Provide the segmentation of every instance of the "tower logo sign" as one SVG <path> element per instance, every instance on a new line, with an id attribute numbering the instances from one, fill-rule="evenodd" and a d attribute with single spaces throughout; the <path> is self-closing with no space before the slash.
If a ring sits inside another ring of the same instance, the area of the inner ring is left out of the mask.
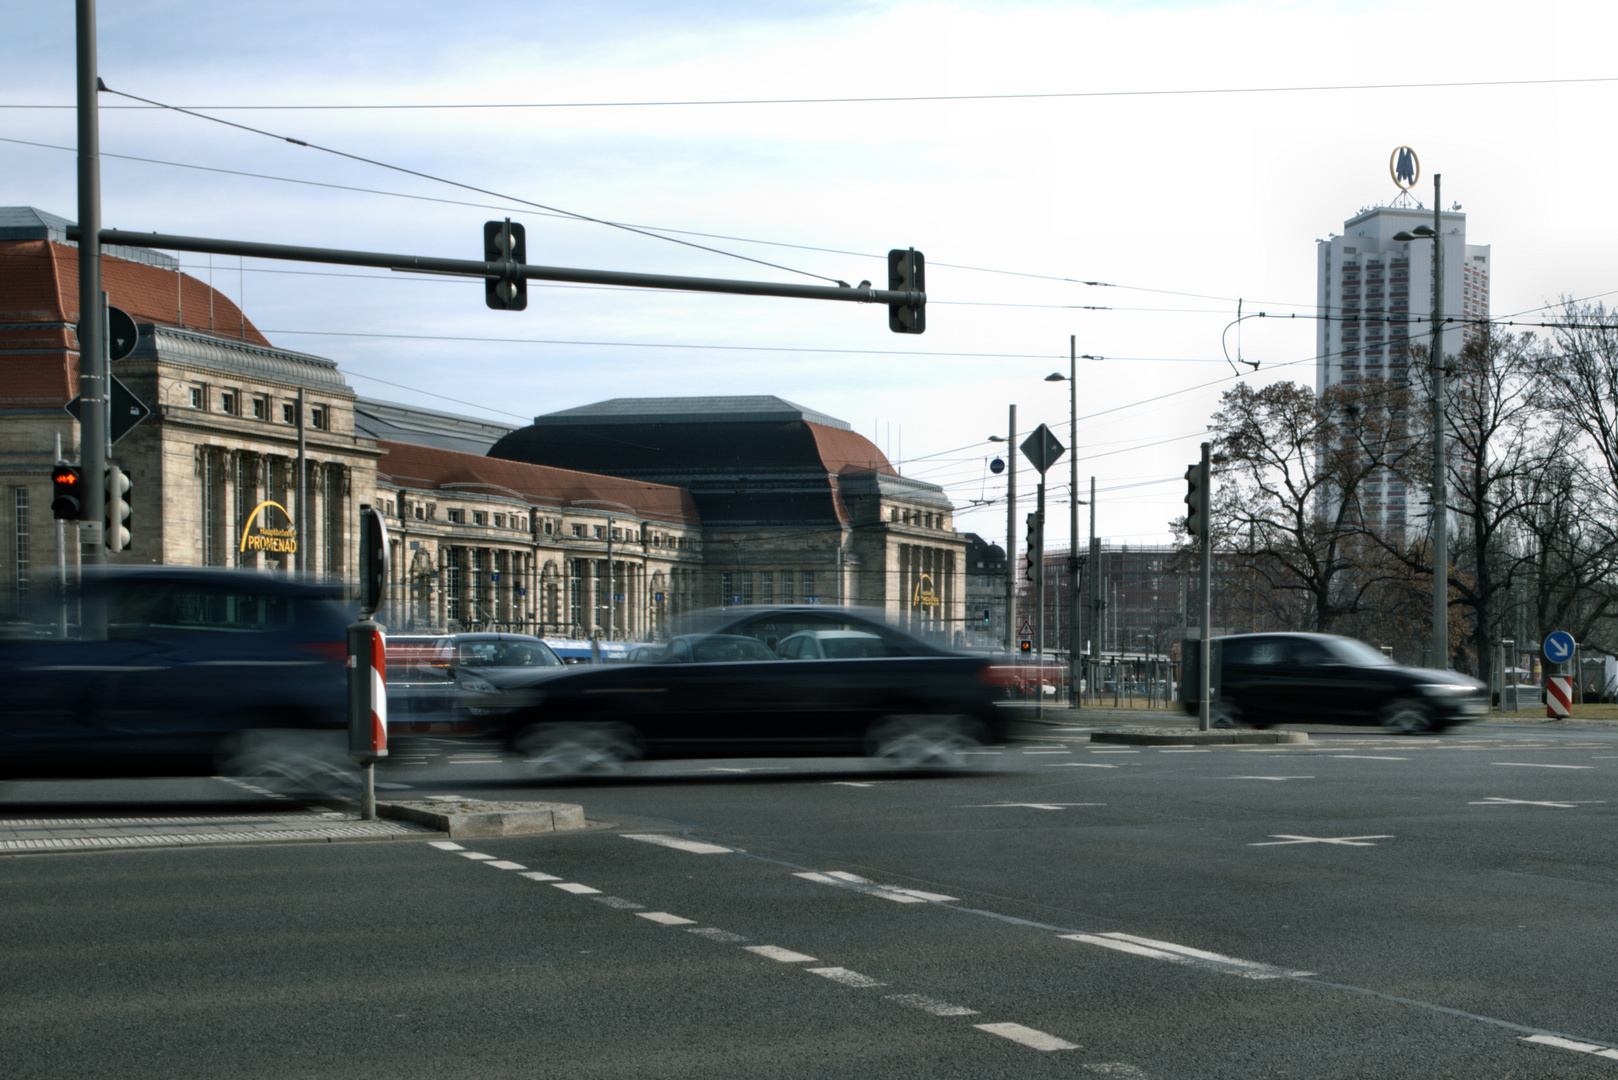
<path id="1" fill-rule="evenodd" d="M 1419 160 L 1415 152 L 1407 146 L 1399 146 L 1393 152 L 1389 161 L 1390 173 L 1394 182 L 1401 190 L 1408 191 L 1415 186 L 1420 176 Z"/>

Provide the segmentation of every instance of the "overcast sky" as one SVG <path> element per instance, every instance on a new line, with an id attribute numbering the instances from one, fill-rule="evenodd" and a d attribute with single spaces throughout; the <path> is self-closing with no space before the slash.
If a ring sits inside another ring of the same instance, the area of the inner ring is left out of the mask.
<path id="1" fill-rule="evenodd" d="M 1068 366 L 1069 336 L 1100 361 L 1079 361 L 1080 487 L 1097 477 L 1099 534 L 1113 543 L 1165 542 L 1209 416 L 1234 377 L 1220 342 L 1236 311 L 1313 314 L 1315 241 L 1395 193 L 1386 166 L 1394 146 L 1414 146 L 1424 169 L 1417 193 L 1430 206 L 1432 172 L 1444 174 L 1444 201 L 1464 204 L 1469 242 L 1493 245 L 1492 313 L 1499 317 L 1618 289 L 1618 221 L 1608 205 L 1618 160 L 1610 129 L 1618 98 L 1614 8 L 1604 3 L 727 3 L 233 4 L 102 0 L 99 69 L 109 88 L 175 105 L 216 108 L 213 116 L 594 218 L 737 238 L 684 238 L 819 276 L 884 284 L 886 250 L 914 246 L 927 256 L 927 333 L 891 335 L 885 309 L 848 304 L 532 285 L 525 313 L 488 311 L 481 283 L 215 256 L 211 276 L 278 346 L 335 358 L 358 393 L 510 421 L 619 395 L 774 394 L 843 419 L 884 447 L 906 475 L 943 484 L 958 506 L 957 527 L 1003 541 L 1005 520 L 1005 479 L 988 471 L 1013 402 L 1023 431 L 1045 421 L 1068 443 L 1068 387 L 1042 378 Z M 813 278 L 596 225 L 201 120 L 102 95 L 103 223 L 114 228 L 479 259 L 483 221 L 507 215 L 526 224 L 530 263 L 814 283 Z M 77 217 L 74 155 L 75 135 L 73 110 L 74 95 L 74 6 L 66 1 L 13 8 L 0 47 L 0 201 Z M 1241 355 L 1262 362 L 1252 381 L 1313 380 L 1314 323 L 1246 321 Z M 1019 94 L 1086 95 L 966 101 L 424 109 L 270 109 L 266 106 L 513 105 Z M 1557 84 L 1186 93 L 1171 91 L 1581 79 Z M 1065 545 L 1066 459 L 1052 473 L 1052 542 Z M 207 280 L 209 257 L 185 254 L 185 266 Z"/>

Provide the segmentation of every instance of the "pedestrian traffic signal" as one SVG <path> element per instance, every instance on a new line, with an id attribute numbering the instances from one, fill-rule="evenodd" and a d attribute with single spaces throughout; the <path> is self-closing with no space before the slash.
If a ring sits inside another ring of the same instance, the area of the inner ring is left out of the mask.
<path id="1" fill-rule="evenodd" d="M 1024 577 L 1029 581 L 1038 585 L 1042 580 L 1042 519 L 1038 511 L 1027 515 L 1027 527 L 1025 547 L 1025 564 Z"/>
<path id="2" fill-rule="evenodd" d="M 988 626 L 990 623 L 990 610 L 986 607 L 983 611 L 982 619 L 984 626 Z"/>
<path id="3" fill-rule="evenodd" d="M 1022 639 L 1020 642 L 1020 652 L 1025 655 L 1031 654 L 1031 641 L 1027 639 Z"/>
<path id="4" fill-rule="evenodd" d="M 79 520 L 81 516 L 81 501 L 82 479 L 81 471 L 77 466 L 58 464 L 53 469 L 51 476 L 53 487 L 52 511 L 56 519 L 69 520 Z"/>
<path id="5" fill-rule="evenodd" d="M 1187 490 L 1183 500 L 1187 506 L 1187 530 L 1190 535 L 1200 537 L 1204 535 L 1207 528 L 1208 508 L 1207 493 L 1202 472 L 1201 463 L 1188 466 L 1185 475 Z"/>
<path id="6" fill-rule="evenodd" d="M 488 221 L 484 227 L 484 258 L 486 262 L 503 264 L 503 274 L 486 278 L 486 303 L 489 308 L 508 310 L 524 310 L 526 306 L 526 280 L 514 270 L 526 264 L 525 226 L 511 222 L 509 218 L 504 221 Z"/>
<path id="7" fill-rule="evenodd" d="M 890 315 L 890 330 L 899 333 L 922 334 L 925 329 L 924 255 L 914 249 L 891 249 L 888 256 L 889 272 L 888 290 L 896 292 L 904 292 L 910 294 L 906 301 L 889 303 Z"/>
<path id="8" fill-rule="evenodd" d="M 130 545 L 131 508 L 129 494 L 132 488 L 128 476 L 116 466 L 108 466 L 105 473 L 104 497 L 105 501 L 104 534 L 107 551 L 119 552 L 127 549 Z"/>

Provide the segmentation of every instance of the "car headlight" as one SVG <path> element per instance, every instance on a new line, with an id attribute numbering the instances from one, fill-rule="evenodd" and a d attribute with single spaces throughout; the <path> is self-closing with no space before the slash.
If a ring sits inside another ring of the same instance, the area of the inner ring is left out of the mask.
<path id="1" fill-rule="evenodd" d="M 466 677 L 461 680 L 461 685 L 463 689 L 479 693 L 499 693 L 498 688 L 488 681 L 474 677 Z"/>
<path id="2" fill-rule="evenodd" d="M 1470 694 L 1476 692 L 1475 688 L 1469 685 L 1461 684 L 1420 684 L 1419 689 L 1428 694 L 1445 696 Z"/>

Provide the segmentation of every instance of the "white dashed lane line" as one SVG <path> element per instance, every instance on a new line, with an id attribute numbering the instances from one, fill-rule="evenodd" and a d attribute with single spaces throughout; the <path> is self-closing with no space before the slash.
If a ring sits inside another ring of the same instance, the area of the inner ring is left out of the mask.
<path id="1" fill-rule="evenodd" d="M 526 866 L 522 864 L 507 860 L 495 860 L 484 863 L 489 867 L 502 870 L 526 870 Z"/>
<path id="2" fill-rule="evenodd" d="M 565 892 L 580 895 L 598 894 L 601 890 L 583 884 L 572 882 L 553 882 L 551 886 Z"/>
<path id="3" fill-rule="evenodd" d="M 519 874 L 518 876 L 532 880 L 542 882 L 555 882 L 563 880 L 557 876 L 537 871 L 527 871 Z"/>
<path id="4" fill-rule="evenodd" d="M 772 945 L 746 946 L 746 951 L 783 963 L 794 963 L 817 962 L 817 958 L 791 950 Z"/>
<path id="5" fill-rule="evenodd" d="M 467 859 L 478 861 L 490 861 L 495 859 L 495 856 L 483 853 L 463 850 L 457 853 Z"/>
<path id="6" fill-rule="evenodd" d="M 959 898 L 929 892 L 876 884 L 860 876 L 841 871 L 799 872 L 792 876 L 811 881 L 850 889 L 899 903 L 952 902 Z"/>
<path id="7" fill-rule="evenodd" d="M 851 988 L 861 989 L 882 987 L 886 984 L 870 977 L 842 967 L 805 968 L 809 972 Z"/>
<path id="8" fill-rule="evenodd" d="M 1148 958 L 1180 963 L 1197 964 L 1227 973 L 1255 979 L 1274 979 L 1282 976 L 1309 977 L 1317 973 L 1302 971 L 1290 971 L 1259 962 L 1244 960 L 1173 943 L 1117 932 L 1100 934 L 1073 934 L 1059 935 L 1062 939 L 1080 942 Z"/>
<path id="9" fill-rule="evenodd" d="M 1108 763 L 1072 762 L 1066 762 L 1062 763 L 1049 763 L 1046 767 L 1080 767 L 1101 768 L 1110 769 L 1119 767 L 1120 766 Z"/>
<path id="10" fill-rule="evenodd" d="M 1618 1049 L 1568 1039 L 1552 1035 L 1539 1034 L 1525 1037 L 1521 1041 L 1589 1054 L 1613 1060 L 1618 1060 Z"/>
<path id="11" fill-rule="evenodd" d="M 1411 759 L 1403 757 L 1336 754 L 1338 755 L 1329 755 L 1335 758 L 1342 759 L 1370 760 L 1387 761 L 1406 761 Z"/>
<path id="12" fill-rule="evenodd" d="M 636 912 L 637 916 L 657 924 L 670 926 L 681 925 L 694 925 L 696 920 L 684 918 L 667 912 L 655 911 L 651 912 Z"/>
<path id="13" fill-rule="evenodd" d="M 647 843 L 696 854 L 724 854 L 731 853 L 733 849 L 719 845 L 660 834 L 619 834 L 625 839 Z"/>
<path id="14" fill-rule="evenodd" d="M 893 1001 L 940 1017 L 980 1015 L 978 1010 L 952 1004 L 918 994 L 897 994 L 886 996 L 885 1000 Z"/>
<path id="15" fill-rule="evenodd" d="M 1020 1024 L 1001 1022 L 1002 1023 L 979 1024 L 973 1025 L 976 1029 L 1005 1038 L 1036 1050 L 1049 1051 L 1079 1049 L 1077 1045 L 1041 1031 Z"/>
<path id="16" fill-rule="evenodd" d="M 1490 763 L 1497 766 L 1546 768 L 1588 770 L 1596 769 L 1596 766 L 1535 763 L 1502 762 Z"/>

